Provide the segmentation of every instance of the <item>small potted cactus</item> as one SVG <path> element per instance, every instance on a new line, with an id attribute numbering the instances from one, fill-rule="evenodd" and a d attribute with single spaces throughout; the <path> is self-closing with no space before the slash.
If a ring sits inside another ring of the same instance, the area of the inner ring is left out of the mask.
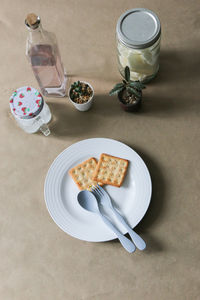
<path id="1" fill-rule="evenodd" d="M 68 95 L 71 102 L 79 111 L 88 111 L 91 106 L 93 101 L 94 91 L 92 87 L 89 83 L 82 81 L 77 81 L 72 84 L 69 90 Z"/>
<path id="2" fill-rule="evenodd" d="M 130 80 L 130 70 L 128 66 L 126 66 L 125 69 L 125 79 L 123 79 L 121 83 L 116 84 L 112 90 L 109 93 L 110 96 L 116 94 L 118 95 L 118 98 L 120 102 L 121 107 L 126 111 L 136 111 L 140 108 L 142 100 L 142 89 L 146 88 L 145 87 L 140 81 L 134 81 Z"/>

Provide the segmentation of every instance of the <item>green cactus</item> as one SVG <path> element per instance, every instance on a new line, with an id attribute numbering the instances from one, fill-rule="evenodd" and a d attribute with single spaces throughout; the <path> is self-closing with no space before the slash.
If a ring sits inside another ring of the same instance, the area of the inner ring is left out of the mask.
<path id="1" fill-rule="evenodd" d="M 79 101 L 85 102 L 91 97 L 92 93 L 92 91 L 88 84 L 84 83 L 85 82 L 76 81 L 71 85 L 70 92 L 70 96 L 73 101 L 79 103 Z"/>

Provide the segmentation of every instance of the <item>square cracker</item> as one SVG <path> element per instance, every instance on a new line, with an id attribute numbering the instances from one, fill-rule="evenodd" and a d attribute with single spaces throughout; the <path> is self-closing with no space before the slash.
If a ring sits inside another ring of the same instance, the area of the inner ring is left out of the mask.
<path id="1" fill-rule="evenodd" d="M 102 153 L 93 176 L 93 180 L 100 182 L 103 184 L 107 184 L 119 187 L 122 185 L 128 166 L 128 160 L 117 157 L 112 156 L 104 153 Z"/>
<path id="2" fill-rule="evenodd" d="M 80 190 L 84 190 L 86 189 L 90 190 L 92 185 L 95 185 L 99 182 L 97 182 L 92 179 L 94 171 L 97 165 L 97 162 L 95 158 L 92 157 L 87 160 L 69 170 L 69 174 L 77 185 Z M 99 183 L 100 185 L 102 184 L 100 183 Z"/>

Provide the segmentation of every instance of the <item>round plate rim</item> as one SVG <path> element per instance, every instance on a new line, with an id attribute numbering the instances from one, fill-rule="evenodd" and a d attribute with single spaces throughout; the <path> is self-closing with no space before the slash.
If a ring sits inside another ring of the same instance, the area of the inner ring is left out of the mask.
<path id="1" fill-rule="evenodd" d="M 59 153 L 53 161 L 50 166 L 48 170 L 45 178 L 44 187 L 44 196 L 46 207 L 51 217 L 58 227 L 63 231 L 69 235 L 76 238 L 84 241 L 95 242 L 103 242 L 110 241 L 116 239 L 116 237 L 113 232 L 113 236 L 111 239 L 111 237 L 103 239 L 93 240 L 95 239 L 88 239 L 81 238 L 73 234 L 72 234 L 66 230 L 59 224 L 58 224 L 49 208 L 48 203 L 46 196 L 46 190 L 47 182 L 49 178 L 51 171 L 51 170 L 55 163 L 56 165 L 56 161 L 60 159 L 60 158 L 63 154 L 64 153 L 70 149 L 77 146 L 78 144 L 85 143 L 85 142 L 99 140 L 97 141 L 103 140 L 101 141 L 108 140 L 106 141 L 116 142 L 128 148 L 135 153 L 138 157 L 143 163 L 146 169 L 147 174 L 149 178 L 149 188 L 148 203 L 145 210 L 144 211 L 143 215 L 142 215 L 139 220 L 135 225 L 134 223 L 134 227 L 138 225 L 144 217 L 146 213 L 147 212 L 151 201 L 152 193 L 152 182 L 151 178 L 150 173 L 144 161 L 141 157 L 136 151 L 126 144 L 120 141 L 114 139 L 108 138 L 89 138 L 87 139 L 81 140 L 74 143 L 69 146 Z M 128 232 L 126 231 L 123 233 L 125 234 Z"/>

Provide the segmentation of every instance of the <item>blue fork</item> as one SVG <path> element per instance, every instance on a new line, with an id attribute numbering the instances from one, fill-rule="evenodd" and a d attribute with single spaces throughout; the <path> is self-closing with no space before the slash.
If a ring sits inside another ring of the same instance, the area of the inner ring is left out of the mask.
<path id="1" fill-rule="evenodd" d="M 109 207 L 114 213 L 117 218 L 124 226 L 127 230 L 132 240 L 135 245 L 139 250 L 143 250 L 146 248 L 146 244 L 144 240 L 129 226 L 125 220 L 121 215 L 114 207 L 111 200 L 109 195 L 102 187 L 97 184 L 97 185 L 92 187 L 92 191 L 96 197 L 99 201 L 100 204 L 105 207 Z"/>

